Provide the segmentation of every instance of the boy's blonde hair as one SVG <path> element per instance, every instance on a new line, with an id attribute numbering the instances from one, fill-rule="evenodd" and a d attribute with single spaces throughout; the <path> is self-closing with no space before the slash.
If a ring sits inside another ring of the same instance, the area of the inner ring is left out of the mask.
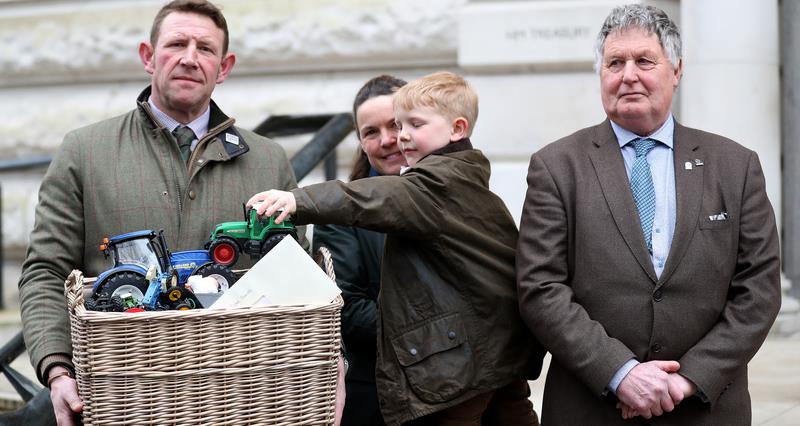
<path id="1" fill-rule="evenodd" d="M 397 90 L 393 97 L 393 106 L 395 110 L 409 111 L 418 107 L 428 107 L 436 110 L 450 120 L 463 116 L 468 122 L 467 138 L 471 135 L 478 115 L 478 96 L 472 87 L 462 76 L 449 72 L 444 71 L 431 74 L 411 82 Z"/>

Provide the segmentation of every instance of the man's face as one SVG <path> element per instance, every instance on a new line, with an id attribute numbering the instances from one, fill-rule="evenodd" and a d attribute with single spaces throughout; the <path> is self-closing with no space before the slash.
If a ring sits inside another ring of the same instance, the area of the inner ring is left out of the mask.
<path id="1" fill-rule="evenodd" d="M 383 95 L 371 98 L 361 104 L 356 111 L 356 120 L 358 127 L 361 147 L 368 157 L 370 165 L 383 175 L 397 175 L 406 163 L 398 145 L 398 132 L 393 108 L 391 95 Z"/>
<path id="2" fill-rule="evenodd" d="M 448 119 L 429 107 L 419 107 L 406 111 L 400 110 L 396 111 L 396 119 L 399 126 L 399 142 L 401 150 L 409 166 L 415 166 L 417 162 L 429 154 L 449 144 L 453 135 L 453 125 Z"/>
<path id="3" fill-rule="evenodd" d="M 188 123 L 204 112 L 208 106 L 215 85 L 223 82 L 232 68 L 236 58 L 230 53 L 222 54 L 224 35 L 223 30 L 217 27 L 211 19 L 205 16 L 193 13 L 173 12 L 166 16 L 161 25 L 158 39 L 154 47 L 145 42 L 140 45 L 139 52 L 146 71 L 152 75 L 152 97 L 159 109 L 181 122 Z"/>
<path id="4" fill-rule="evenodd" d="M 600 74 L 603 106 L 609 118 L 626 129 L 642 136 L 649 135 L 660 127 L 666 120 L 670 111 L 673 94 L 679 83 L 682 66 L 681 62 L 675 70 L 668 59 L 655 34 L 647 34 L 643 29 L 631 28 L 620 32 L 615 32 L 606 37 Z"/>

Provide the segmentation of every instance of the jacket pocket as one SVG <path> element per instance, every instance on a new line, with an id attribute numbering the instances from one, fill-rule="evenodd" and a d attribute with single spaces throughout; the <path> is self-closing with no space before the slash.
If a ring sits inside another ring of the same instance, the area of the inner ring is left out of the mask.
<path id="1" fill-rule="evenodd" d="M 461 395 L 472 382 L 475 372 L 473 356 L 460 315 L 456 313 L 430 321 L 393 339 L 392 344 L 399 362 L 413 392 L 423 401 L 429 403 L 439 403 L 449 401 Z"/>
<path id="2" fill-rule="evenodd" d="M 699 229 L 706 229 L 710 230 L 715 229 L 729 229 L 731 225 L 731 219 L 721 220 L 711 220 L 706 217 L 700 218 Z"/>

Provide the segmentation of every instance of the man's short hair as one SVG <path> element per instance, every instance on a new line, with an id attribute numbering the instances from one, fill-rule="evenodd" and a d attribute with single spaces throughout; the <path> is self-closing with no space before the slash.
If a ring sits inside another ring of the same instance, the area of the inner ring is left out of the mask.
<path id="1" fill-rule="evenodd" d="M 218 28 L 222 30 L 224 34 L 222 55 L 226 55 L 229 45 L 229 34 L 226 20 L 220 9 L 213 4 L 205 0 L 173 0 L 161 8 L 154 19 L 151 29 L 150 36 L 150 43 L 155 48 L 160 32 L 161 25 L 163 21 L 170 13 L 175 12 L 193 13 L 210 18 Z"/>
<path id="2" fill-rule="evenodd" d="M 631 28 L 638 28 L 643 30 L 648 34 L 655 34 L 673 68 L 677 68 L 682 57 L 682 46 L 680 34 L 677 26 L 664 11 L 650 5 L 634 4 L 629 4 L 614 8 L 607 17 L 598 35 L 595 46 L 595 69 L 598 73 L 602 67 L 604 45 L 607 37 L 614 32 L 621 32 Z"/>
<path id="3" fill-rule="evenodd" d="M 428 107 L 434 109 L 451 120 L 460 117 L 466 118 L 469 126 L 467 137 L 471 134 L 478 116 L 478 96 L 472 87 L 465 79 L 458 75 L 450 72 L 443 71 L 428 75 L 412 82 L 398 89 L 393 98 L 393 105 L 396 110 L 408 111 L 417 107 Z"/>

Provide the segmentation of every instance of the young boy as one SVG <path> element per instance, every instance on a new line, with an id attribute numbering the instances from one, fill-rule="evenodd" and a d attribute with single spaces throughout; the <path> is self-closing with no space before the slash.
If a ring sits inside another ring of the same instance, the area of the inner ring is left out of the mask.
<path id="1" fill-rule="evenodd" d="M 527 425 L 539 423 L 528 399 L 529 391 L 526 379 L 538 377 L 543 353 L 519 317 L 514 265 L 517 228 L 503 201 L 488 189 L 490 164 L 480 151 L 473 149 L 469 138 L 478 113 L 477 95 L 462 77 L 442 71 L 405 85 L 392 98 L 399 130 L 399 144 L 409 166 L 400 176 L 382 176 L 345 183 L 335 180 L 290 191 L 266 191 L 253 196 L 248 204 L 264 200 L 259 213 L 269 215 L 283 208 L 279 220 L 292 213 L 295 223 L 331 223 L 363 227 L 386 233 L 379 299 L 377 385 L 381 409 L 387 424 L 442 425 L 475 425 L 486 424 Z"/>

